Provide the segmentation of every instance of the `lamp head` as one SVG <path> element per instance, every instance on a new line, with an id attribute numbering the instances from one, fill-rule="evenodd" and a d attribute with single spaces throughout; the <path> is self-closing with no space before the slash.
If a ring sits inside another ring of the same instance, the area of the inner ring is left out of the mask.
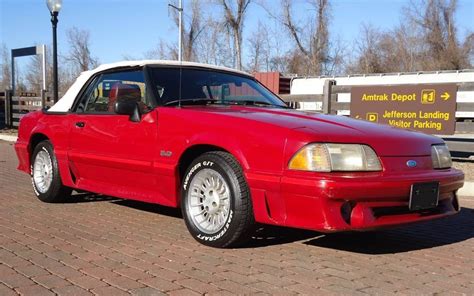
<path id="1" fill-rule="evenodd" d="M 62 0 L 47 0 L 46 3 L 50 12 L 52 13 L 57 12 L 58 14 L 62 6 Z"/>

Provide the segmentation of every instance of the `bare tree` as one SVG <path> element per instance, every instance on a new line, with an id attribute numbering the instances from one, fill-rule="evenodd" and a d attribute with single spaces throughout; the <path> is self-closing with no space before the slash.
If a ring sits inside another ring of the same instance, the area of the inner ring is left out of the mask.
<path id="1" fill-rule="evenodd" d="M 196 61 L 213 64 L 232 66 L 229 62 L 231 57 L 227 44 L 227 37 L 224 25 L 222 21 L 213 18 L 204 14 L 202 8 L 202 0 L 193 0 L 188 7 L 184 9 L 183 34 L 183 60 L 192 61 Z M 174 59 L 178 59 L 178 48 L 176 43 L 160 40 L 159 44 L 153 49 L 143 54 L 147 58 Z M 177 27 L 179 24 L 179 14 L 173 9 L 173 18 Z"/>
<path id="2" fill-rule="evenodd" d="M 3 91 L 8 88 L 11 88 L 11 64 L 9 51 L 5 44 L 3 42 L 0 49 L 1 74 L 0 85 L 0 91 Z"/>
<path id="3" fill-rule="evenodd" d="M 12 85 L 11 80 L 12 73 L 11 62 L 11 56 L 10 51 L 3 42 L 0 49 L 1 76 L 0 83 L 0 87 L 1 87 L 0 91 L 4 91 L 6 89 L 11 89 Z M 24 73 L 19 68 L 16 61 L 15 64 L 15 88 L 16 93 L 27 91 L 27 87 L 24 80 Z"/>
<path id="4" fill-rule="evenodd" d="M 347 68 L 348 72 L 353 73 L 379 73 L 394 72 L 413 71 L 416 69 L 420 59 L 418 49 L 420 40 L 410 35 L 409 30 L 403 25 L 391 31 L 384 31 L 377 29 L 371 25 L 365 24 L 361 28 L 358 39 L 355 43 L 355 47 L 358 55 L 355 62 Z"/>
<path id="5" fill-rule="evenodd" d="M 73 27 L 67 31 L 67 37 L 69 44 L 70 50 L 67 59 L 72 65 L 77 72 L 81 72 L 86 71 L 97 66 L 99 61 L 91 55 L 90 48 L 90 36 L 89 31 L 80 29 Z"/>
<path id="6" fill-rule="evenodd" d="M 237 0 L 235 5 L 227 0 L 218 0 L 224 11 L 225 24 L 229 29 L 232 32 L 234 53 L 236 58 L 235 62 L 235 66 L 238 69 L 242 69 L 242 30 L 243 30 L 245 14 L 249 5 L 252 0 Z"/>
<path id="7" fill-rule="evenodd" d="M 30 60 L 28 64 L 27 71 L 25 75 L 25 79 L 27 83 L 29 90 L 39 93 L 41 92 L 43 81 L 43 74 L 42 70 L 43 66 L 42 61 L 42 55 L 36 55 L 31 57 L 30 56 Z M 46 81 L 47 85 L 46 86 L 47 90 L 53 90 L 52 83 L 53 79 L 52 74 L 52 62 L 51 64 L 52 57 L 49 51 L 47 49 L 46 54 Z"/>
<path id="8" fill-rule="evenodd" d="M 325 66 L 325 74 L 330 74 L 335 75 L 344 74 L 344 71 L 347 64 L 346 59 L 348 55 L 346 42 L 339 38 L 329 43 L 329 55 L 330 59 L 328 61 Z"/>
<path id="9" fill-rule="evenodd" d="M 467 55 L 470 66 L 469 68 L 473 66 L 474 64 L 474 33 L 471 33 L 467 35 L 465 40 L 463 44 L 463 50 L 465 53 Z"/>
<path id="10" fill-rule="evenodd" d="M 269 34 L 267 28 L 259 22 L 256 30 L 248 40 L 248 48 L 250 61 L 247 67 L 249 72 L 269 71 L 270 57 L 270 53 Z"/>
<path id="11" fill-rule="evenodd" d="M 155 48 L 144 53 L 144 58 L 149 59 L 160 59 L 177 60 L 178 58 L 178 52 L 177 45 L 175 44 L 170 44 L 162 40 L 160 40 L 158 44 Z"/>
<path id="12" fill-rule="evenodd" d="M 31 57 L 24 77 L 25 83 L 29 91 L 33 91 L 39 94 L 42 87 L 43 82 L 42 61 L 42 55 L 36 55 Z M 60 95 L 64 94 L 69 88 L 78 76 L 77 70 L 69 65 L 68 57 L 65 57 L 60 54 L 59 55 L 58 71 L 59 81 L 58 90 Z M 53 87 L 53 76 L 52 55 L 51 47 L 46 47 L 46 91 L 52 91 Z"/>
<path id="13" fill-rule="evenodd" d="M 67 54 L 66 56 L 59 54 L 58 73 L 59 78 L 60 76 L 59 82 L 58 89 L 60 97 L 66 92 L 75 81 L 79 74 L 75 68 L 70 66 Z M 52 85 L 49 83 L 52 83 L 52 78 L 50 81 L 48 78 L 48 84 L 50 85 L 47 90 L 52 90 Z M 52 67 L 53 64 L 48 64 L 48 67 Z M 52 73 L 52 68 L 50 70 Z"/>
<path id="14" fill-rule="evenodd" d="M 197 61 L 210 64 L 221 65 L 229 67 L 233 67 L 233 57 L 230 45 L 232 42 L 231 37 L 228 33 L 222 20 L 216 19 L 209 16 L 204 23 L 204 29 L 201 33 L 195 45 Z"/>
<path id="15" fill-rule="evenodd" d="M 357 64 L 352 67 L 351 72 L 368 73 L 380 73 L 384 71 L 382 68 L 383 64 L 382 55 L 379 49 L 379 45 L 381 41 L 381 33 L 372 26 L 370 25 L 364 24 L 359 35 L 358 41 L 356 41 L 356 45 L 359 53 Z"/>
<path id="16" fill-rule="evenodd" d="M 431 70 L 449 70 L 467 68 L 472 67 L 472 54 L 474 47 L 472 33 L 467 35 L 465 41 L 459 43 L 454 18 L 457 5 L 456 0 L 426 0 L 413 2 L 403 10 L 405 17 L 400 25 L 391 30 L 385 31 L 377 30 L 370 26 L 364 26 L 361 31 L 359 39 L 355 44 L 358 51 L 358 56 L 355 63 L 348 68 L 348 72 L 369 73 L 396 72 Z"/>
<path id="17" fill-rule="evenodd" d="M 311 46 L 312 52 L 313 64 L 319 68 L 315 69 L 321 73 L 328 73 L 327 68 L 330 59 L 329 54 L 329 33 L 328 29 L 329 17 L 329 5 L 328 0 L 315 0 L 311 3 L 316 11 L 316 29 L 315 33 L 311 38 Z"/>
<path id="18" fill-rule="evenodd" d="M 183 34 L 183 60 L 188 61 L 197 61 L 196 44 L 198 39 L 205 28 L 202 23 L 203 16 L 202 15 L 202 9 L 201 0 L 192 0 L 190 3 L 190 7 L 184 9 Z M 176 26 L 179 26 L 179 15 L 177 11 L 173 10 L 174 19 Z M 186 13 L 190 10 L 190 14 Z M 174 1 L 176 6 L 177 6 L 176 1 Z"/>
<path id="19" fill-rule="evenodd" d="M 272 16 L 280 21 L 287 31 L 295 44 L 294 50 L 290 51 L 288 58 L 289 63 L 288 67 L 291 72 L 303 74 L 330 74 L 331 70 L 337 68 L 334 64 L 335 60 L 340 61 L 340 57 L 331 57 L 330 41 L 329 34 L 329 13 L 330 9 L 329 0 L 314 0 L 308 1 L 312 15 L 306 22 L 296 21 L 294 17 L 293 8 L 294 1 L 289 0 L 281 0 L 281 12 L 279 16 L 267 9 Z M 339 50 L 333 53 L 343 53 Z"/>
<path id="20" fill-rule="evenodd" d="M 455 13 L 457 9 L 457 0 L 424 0 L 422 1 L 413 1 L 404 9 L 409 21 L 415 23 L 418 27 L 420 33 L 423 37 L 424 46 L 423 55 L 423 70 L 439 70 L 460 69 L 465 68 L 470 66 L 470 60 L 469 53 L 473 47 L 469 45 L 469 33 L 463 44 L 459 44 L 455 19 Z"/>

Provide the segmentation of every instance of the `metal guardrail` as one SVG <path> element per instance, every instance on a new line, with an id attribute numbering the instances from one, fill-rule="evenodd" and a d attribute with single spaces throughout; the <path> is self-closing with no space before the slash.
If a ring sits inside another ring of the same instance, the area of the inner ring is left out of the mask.
<path id="1" fill-rule="evenodd" d="M 458 136 L 454 136 L 456 137 L 442 137 L 448 146 L 448 147 L 451 152 L 463 154 L 465 157 L 469 157 L 474 154 L 474 138 L 470 138 Z"/>

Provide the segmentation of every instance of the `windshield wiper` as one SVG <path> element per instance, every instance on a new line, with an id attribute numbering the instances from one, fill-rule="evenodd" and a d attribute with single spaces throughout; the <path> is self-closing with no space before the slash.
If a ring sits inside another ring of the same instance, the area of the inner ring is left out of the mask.
<path id="1" fill-rule="evenodd" d="M 193 104 L 194 103 L 202 103 L 202 105 L 220 104 L 225 105 L 248 105 L 255 106 L 272 107 L 276 107 L 290 109 L 292 109 L 286 106 L 276 105 L 264 101 L 250 100 L 218 100 L 206 98 L 196 98 L 194 99 L 188 99 L 174 100 L 164 103 L 164 106 L 183 104 L 189 103 Z"/>
<path id="2" fill-rule="evenodd" d="M 164 106 L 172 105 L 176 105 L 184 103 L 196 103 L 201 102 L 207 105 L 211 104 L 215 104 L 219 102 L 217 101 L 212 99 L 204 98 L 197 98 L 195 99 L 188 99 L 174 100 L 164 103 Z"/>
<path id="3" fill-rule="evenodd" d="M 224 102 L 229 104 L 240 105 L 262 106 L 268 107 L 272 107 L 289 108 L 286 106 L 277 105 L 267 102 L 263 101 L 251 100 L 225 100 Z"/>

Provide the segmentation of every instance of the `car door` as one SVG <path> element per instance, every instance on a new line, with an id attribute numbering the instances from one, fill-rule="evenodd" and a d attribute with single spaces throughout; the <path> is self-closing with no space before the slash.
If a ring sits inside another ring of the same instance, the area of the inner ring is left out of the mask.
<path id="1" fill-rule="evenodd" d="M 155 201 L 157 188 L 157 179 L 153 169 L 153 163 L 156 156 L 155 148 L 157 137 L 157 113 L 153 108 L 152 98 L 147 95 L 143 69 L 134 69 L 108 72 L 97 75 L 89 84 L 79 99 L 71 118 L 72 127 L 69 137 L 69 145 L 68 154 L 71 173 L 78 188 L 98 193 L 147 201 Z M 128 115 L 119 115 L 114 112 L 115 102 L 123 98 L 135 100 L 140 107 L 142 115 L 138 123 L 131 121 Z"/>

